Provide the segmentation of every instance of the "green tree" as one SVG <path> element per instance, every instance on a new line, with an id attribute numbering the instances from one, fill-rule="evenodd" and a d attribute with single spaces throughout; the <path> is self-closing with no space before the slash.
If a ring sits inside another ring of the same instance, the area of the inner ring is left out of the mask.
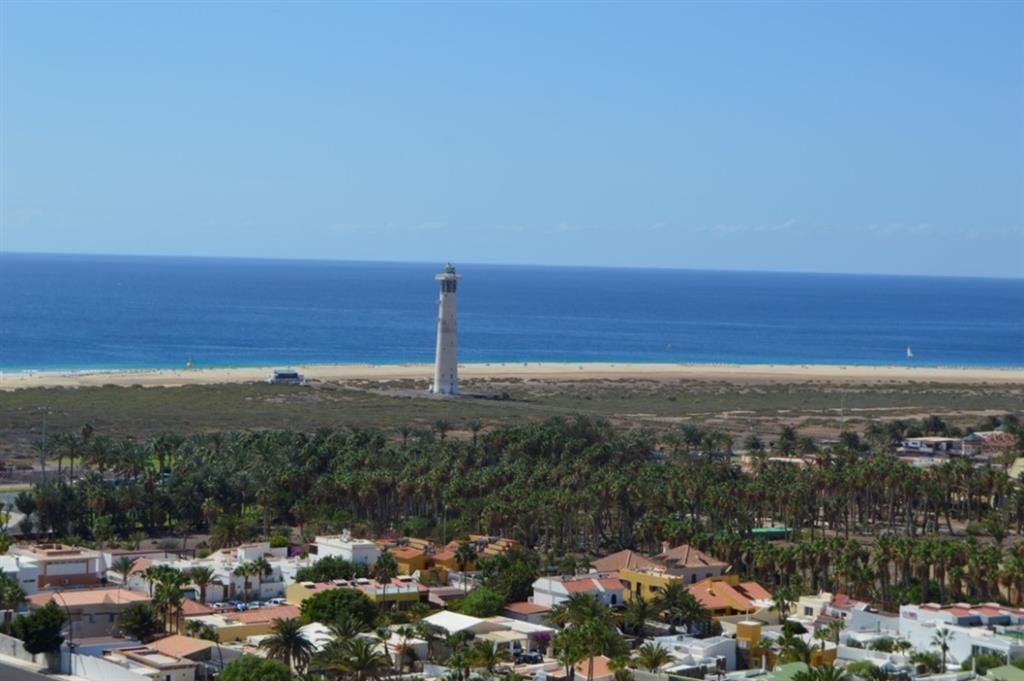
<path id="1" fill-rule="evenodd" d="M 646 643 L 637 650 L 634 660 L 638 666 L 652 673 L 656 673 L 663 666 L 667 664 L 673 659 L 668 649 L 659 644 L 651 643 Z"/>
<path id="2" fill-rule="evenodd" d="M 489 617 L 499 615 L 504 608 L 505 602 L 501 594 L 492 589 L 485 587 L 480 587 L 467 594 L 458 604 L 458 612 L 476 617 Z"/>
<path id="3" fill-rule="evenodd" d="M 144 642 L 150 641 L 164 630 L 164 626 L 154 607 L 148 603 L 133 603 L 127 607 L 118 615 L 117 620 L 118 627 L 126 635 Z"/>
<path id="4" fill-rule="evenodd" d="M 4 610 L 3 627 L 3 632 L 10 632 L 12 614 L 25 599 L 25 593 L 15 578 L 6 574 L 0 573 L 0 609 Z"/>
<path id="5" fill-rule="evenodd" d="M 477 553 L 475 548 L 470 542 L 461 542 L 455 551 L 454 558 L 459 567 L 459 570 L 462 574 L 463 589 L 465 593 L 468 588 L 468 582 L 466 578 L 466 574 L 467 568 L 475 562 L 477 558 Z"/>
<path id="6" fill-rule="evenodd" d="M 397 562 L 395 558 L 390 552 L 384 551 L 379 555 L 372 568 L 371 573 L 374 579 L 382 585 L 382 591 L 381 606 L 385 608 L 388 604 L 387 600 L 387 591 L 388 587 L 397 576 L 399 571 Z"/>
<path id="7" fill-rule="evenodd" d="M 207 566 L 197 566 L 190 569 L 187 573 L 189 581 L 196 586 L 199 592 L 200 602 L 205 604 L 207 599 L 207 592 L 209 587 L 217 582 L 213 569 Z"/>
<path id="8" fill-rule="evenodd" d="M 285 662 L 289 668 L 301 672 L 306 668 L 315 650 L 311 641 L 305 637 L 300 630 L 302 623 L 297 619 L 278 619 L 274 621 L 271 635 L 263 639 L 260 643 L 260 647 L 266 650 L 269 658 Z"/>
<path id="9" fill-rule="evenodd" d="M 389 659 L 377 649 L 375 643 L 363 638 L 355 638 L 345 641 L 337 640 L 326 646 L 322 652 L 315 657 L 315 665 L 324 670 L 330 678 L 350 678 L 356 681 L 379 678 L 389 668 Z"/>
<path id="10" fill-rule="evenodd" d="M 112 562 L 110 569 L 120 576 L 122 585 L 126 585 L 134 567 L 135 559 L 128 556 L 121 556 Z"/>
<path id="11" fill-rule="evenodd" d="M 14 620 L 12 624 L 12 629 L 14 636 L 22 640 L 26 651 L 32 654 L 51 653 L 57 651 L 65 639 L 61 634 L 66 618 L 64 611 L 57 603 L 51 600 L 44 606 Z"/>
<path id="12" fill-rule="evenodd" d="M 947 657 L 951 642 L 955 636 L 954 632 L 944 627 L 936 630 L 931 640 L 931 644 L 940 649 L 941 659 L 941 669 L 945 672 L 947 663 Z"/>
<path id="13" fill-rule="evenodd" d="M 301 611 L 303 622 L 319 622 L 329 625 L 348 617 L 354 622 L 360 631 L 370 631 L 376 623 L 377 615 L 377 609 L 373 601 L 361 592 L 353 589 L 332 589 L 315 594 L 302 602 Z"/>
<path id="14" fill-rule="evenodd" d="M 293 681 L 293 676 L 287 665 L 277 660 L 267 659 L 251 655 L 243 655 L 243 656 L 227 664 L 218 678 L 219 681 Z"/>
<path id="15" fill-rule="evenodd" d="M 475 644 L 470 653 L 470 658 L 472 667 L 483 670 L 489 677 L 493 676 L 495 670 L 500 664 L 510 662 L 512 657 L 507 650 L 498 646 L 492 641 L 480 641 Z"/>

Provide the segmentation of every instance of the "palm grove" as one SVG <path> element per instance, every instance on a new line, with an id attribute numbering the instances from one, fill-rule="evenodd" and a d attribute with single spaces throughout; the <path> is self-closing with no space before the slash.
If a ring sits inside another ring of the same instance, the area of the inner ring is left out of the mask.
<path id="1" fill-rule="evenodd" d="M 979 467 L 962 458 L 928 468 L 908 465 L 887 452 L 903 435 L 945 428 L 937 419 L 872 425 L 863 438 L 845 432 L 837 448 L 817 454 L 817 464 L 805 467 L 770 461 L 756 436 L 743 443 L 754 463 L 742 469 L 733 458 L 718 455 L 726 436 L 690 427 L 659 435 L 647 430 L 619 430 L 605 421 L 577 418 L 499 427 L 464 442 L 448 436 L 448 423 L 429 431 L 404 428 L 394 435 L 368 430 L 285 431 L 156 436 L 145 442 L 109 439 L 89 428 L 55 437 L 46 446 L 56 459 L 57 474 L 16 497 L 17 509 L 31 514 L 21 531 L 81 542 L 137 544 L 142 537 L 209 534 L 209 548 L 236 544 L 257 537 L 290 536 L 293 527 L 303 538 L 348 528 L 361 535 L 392 527 L 401 533 L 443 539 L 471 532 L 505 535 L 536 549 L 538 564 L 572 568 L 592 556 L 628 547 L 656 553 L 659 542 L 690 543 L 715 554 L 783 595 L 817 589 L 842 590 L 889 605 L 933 599 L 1000 599 L 1019 604 L 1024 588 L 1024 487 L 996 463 Z M 787 428 L 776 437 L 775 453 L 814 452 L 814 443 Z M 771 543 L 752 539 L 751 530 L 771 523 L 791 528 L 793 542 Z M 1019 421 L 1007 416 L 1004 426 L 1019 431 Z"/>

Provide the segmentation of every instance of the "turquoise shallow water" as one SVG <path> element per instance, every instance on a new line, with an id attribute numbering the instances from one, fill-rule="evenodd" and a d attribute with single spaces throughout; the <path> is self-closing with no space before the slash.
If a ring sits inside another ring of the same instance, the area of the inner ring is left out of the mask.
<path id="1" fill-rule="evenodd" d="M 1024 366 L 1024 280 L 972 279 L 663 270 L 499 266 L 465 264 L 458 267 L 464 278 L 459 291 L 460 357 L 462 361 L 570 361 L 907 365 L 906 347 L 913 348 L 915 366 Z M 178 368 L 191 358 L 196 366 L 258 366 L 307 363 L 395 363 L 432 361 L 437 290 L 433 277 L 443 264 L 416 264 L 0 254 L 0 369 Z"/>

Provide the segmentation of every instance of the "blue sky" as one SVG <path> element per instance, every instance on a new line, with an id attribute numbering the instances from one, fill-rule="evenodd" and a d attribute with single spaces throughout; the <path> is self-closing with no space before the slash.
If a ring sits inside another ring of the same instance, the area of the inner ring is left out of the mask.
<path id="1" fill-rule="evenodd" d="M 696 268 L 1024 276 L 1024 3 L 459 3 L 22 3 L 0 2 L 0 173 L 0 248 L 11 251 L 72 252 L 641 266 Z"/>

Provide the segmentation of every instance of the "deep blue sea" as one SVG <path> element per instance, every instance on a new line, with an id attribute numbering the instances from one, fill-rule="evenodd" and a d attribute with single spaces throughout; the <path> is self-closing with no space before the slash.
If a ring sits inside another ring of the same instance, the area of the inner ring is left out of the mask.
<path id="1" fill-rule="evenodd" d="M 515 361 L 836 364 L 907 365 L 906 347 L 913 348 L 915 366 L 1024 366 L 1024 280 L 477 265 L 464 264 L 459 292 L 460 360 L 467 362 Z M 0 254 L 0 369 L 172 368 L 192 360 L 195 366 L 261 366 L 312 363 L 425 363 L 433 360 L 437 287 L 433 277 L 443 264 L 423 264 Z"/>

